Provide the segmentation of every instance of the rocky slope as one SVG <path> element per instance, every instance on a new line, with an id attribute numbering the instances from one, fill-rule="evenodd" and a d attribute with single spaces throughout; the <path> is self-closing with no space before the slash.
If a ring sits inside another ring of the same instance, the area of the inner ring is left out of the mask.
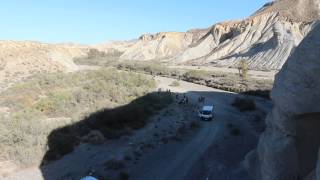
<path id="1" fill-rule="evenodd" d="M 190 45 L 192 41 L 192 33 L 166 32 L 160 33 L 154 35 L 148 34 L 142 35 L 136 43 L 121 56 L 122 59 L 131 59 L 144 60 L 161 59 L 171 57 L 175 55 Z"/>
<path id="2" fill-rule="evenodd" d="M 319 19 L 319 4 L 318 0 L 278 0 L 267 4 L 251 16 L 244 20 L 238 21 L 229 21 L 216 24 L 209 28 L 193 30 L 183 33 L 174 32 L 160 33 L 153 35 L 143 35 L 137 40 L 129 44 L 124 44 L 115 47 L 123 51 L 122 59 L 131 60 L 163 60 L 172 64 L 183 64 L 206 65 L 229 67 L 237 66 L 238 61 L 242 59 L 247 60 L 251 69 L 263 70 L 280 69 L 293 50 L 300 42 L 310 30 L 312 27 L 313 21 Z"/>
<path id="3" fill-rule="evenodd" d="M 77 67 L 72 60 L 74 57 L 86 55 L 88 48 L 83 47 L 75 45 L 58 45 L 41 43 L 37 42 L 23 41 L 0 41 L 0 88 L 9 84 L 24 77 L 26 77 L 32 74 L 41 73 L 62 71 L 63 72 L 73 71 L 77 69 Z"/>
<path id="4" fill-rule="evenodd" d="M 266 131 L 261 135 L 258 146 L 256 151 L 251 152 L 247 157 L 247 163 L 249 170 L 257 180 L 291 180 L 309 178 L 310 180 L 315 179 L 314 170 L 316 166 L 318 153 L 320 142 L 320 82 L 320 23 L 314 29 L 302 42 L 288 60 L 280 72 L 277 74 L 274 87 L 272 91 L 272 98 L 275 106 L 266 119 L 267 127 Z"/>
<path id="5" fill-rule="evenodd" d="M 94 48 L 104 52 L 110 56 L 117 56 L 124 60 L 157 60 L 175 65 L 197 65 L 231 67 L 237 67 L 239 60 L 246 59 L 249 65 L 249 68 L 259 70 L 276 70 L 280 69 L 288 57 L 313 26 L 315 20 L 320 18 L 319 9 L 320 4 L 319 0 L 278 0 L 267 4 L 251 16 L 244 20 L 238 21 L 230 21 L 216 24 L 211 27 L 204 29 L 196 29 L 185 32 L 163 32 L 152 35 L 150 34 L 143 35 L 138 39 L 130 41 L 119 41 L 91 46 L 85 46 L 62 44 L 48 44 L 33 42 L 0 41 L 0 87 L 14 79 L 18 79 L 39 72 L 72 71 L 77 69 L 72 60 L 75 57 L 88 55 L 89 50 Z"/>

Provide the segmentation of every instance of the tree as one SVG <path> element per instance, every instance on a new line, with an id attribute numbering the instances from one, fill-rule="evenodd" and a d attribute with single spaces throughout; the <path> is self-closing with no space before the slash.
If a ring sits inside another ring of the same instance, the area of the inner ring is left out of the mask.
<path id="1" fill-rule="evenodd" d="M 238 68 L 240 77 L 245 80 L 247 78 L 248 70 L 248 64 L 246 60 L 242 59 L 243 60 L 240 60 Z"/>

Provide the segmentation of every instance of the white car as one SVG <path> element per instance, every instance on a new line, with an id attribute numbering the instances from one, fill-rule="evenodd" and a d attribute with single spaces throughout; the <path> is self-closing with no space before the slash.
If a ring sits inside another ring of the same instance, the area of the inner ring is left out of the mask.
<path id="1" fill-rule="evenodd" d="M 212 120 L 214 116 L 213 111 L 214 113 L 214 107 L 212 106 L 203 106 L 201 110 L 199 112 L 198 116 L 203 120 Z"/>

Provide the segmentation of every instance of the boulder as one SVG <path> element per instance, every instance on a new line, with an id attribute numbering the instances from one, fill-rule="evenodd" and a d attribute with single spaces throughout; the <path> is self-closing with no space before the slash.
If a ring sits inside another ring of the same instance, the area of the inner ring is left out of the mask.
<path id="1" fill-rule="evenodd" d="M 246 165 L 249 171 L 255 179 L 262 180 L 293 180 L 302 179 L 306 177 L 316 169 L 318 153 L 320 142 L 320 44 L 320 24 L 316 23 L 315 27 L 306 37 L 289 58 L 281 70 L 276 76 L 275 83 L 271 95 L 271 97 L 274 103 L 274 107 L 267 117 L 266 122 L 267 126 L 266 130 L 260 137 L 257 149 L 248 155 Z"/>

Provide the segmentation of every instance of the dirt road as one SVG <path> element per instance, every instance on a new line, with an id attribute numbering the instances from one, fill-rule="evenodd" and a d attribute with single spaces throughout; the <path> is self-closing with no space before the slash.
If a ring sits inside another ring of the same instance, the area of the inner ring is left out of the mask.
<path id="1" fill-rule="evenodd" d="M 142 164 L 132 170 L 132 179 L 142 180 L 143 179 L 166 180 L 172 179 L 176 180 L 189 179 L 185 176 L 193 169 L 191 169 L 194 164 L 213 143 L 221 139 L 226 123 L 232 122 L 236 119 L 241 120 L 241 118 L 245 118 L 237 110 L 230 106 L 231 103 L 237 95 L 232 93 L 227 92 L 202 86 L 184 82 L 180 82 L 180 87 L 171 87 L 167 86 L 172 82 L 172 79 L 166 78 L 157 78 L 164 89 L 169 88 L 175 92 L 185 93 L 191 99 L 192 103 L 197 104 L 196 100 L 200 96 L 204 96 L 206 100 L 205 104 L 209 105 L 213 104 L 215 108 L 215 117 L 213 121 L 209 122 L 202 122 L 202 128 L 195 136 L 187 138 L 184 142 L 175 145 L 163 147 L 147 157 L 139 164 Z M 270 109 L 270 104 L 264 104 L 263 100 L 259 100 L 258 105 L 266 109 Z"/>

